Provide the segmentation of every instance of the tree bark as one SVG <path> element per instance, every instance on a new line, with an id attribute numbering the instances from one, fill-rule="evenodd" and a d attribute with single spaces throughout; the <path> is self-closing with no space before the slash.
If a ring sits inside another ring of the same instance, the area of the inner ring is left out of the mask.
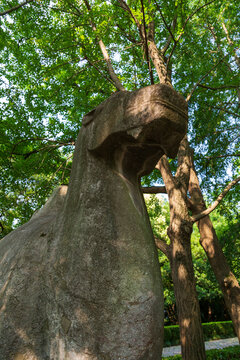
<path id="1" fill-rule="evenodd" d="M 152 186 L 148 187 L 142 187 L 142 192 L 144 193 L 151 194 L 155 194 L 162 193 L 166 194 L 166 190 L 165 186 Z"/>
<path id="2" fill-rule="evenodd" d="M 194 276 L 191 252 L 191 245 L 192 221 L 188 213 L 187 202 L 187 196 L 189 173 L 189 158 L 184 155 L 188 146 L 186 138 L 182 143 L 179 153 L 179 157 L 178 182 L 173 177 L 166 158 L 162 158 L 158 164 L 158 168 L 161 172 L 169 198 L 170 205 L 171 221 L 169 229 L 169 235 L 171 242 L 169 254 L 171 264 L 171 268 L 178 311 L 182 352 L 183 359 L 188 360 L 206 360 L 200 312 Z M 152 20 L 148 25 L 147 33 L 124 0 L 118 0 L 122 8 L 127 11 L 134 21 L 138 29 L 143 45 L 149 54 L 155 68 L 161 84 L 166 84 L 172 88 L 171 79 L 165 59 L 162 53 L 157 48 L 154 38 L 154 21 Z"/>
<path id="3" fill-rule="evenodd" d="M 166 65 L 165 65 L 163 57 L 162 57 L 157 48 L 155 42 L 150 39 L 148 41 L 148 46 L 150 55 L 153 63 L 158 75 L 160 82 L 160 83 L 170 85 L 168 86 L 172 86 L 167 73 Z"/>
<path id="4" fill-rule="evenodd" d="M 176 301 L 179 324 L 182 356 L 183 360 L 198 360 L 206 359 L 201 321 L 200 311 L 193 269 L 190 238 L 191 238 L 191 228 L 190 224 L 185 223 L 184 219 L 181 219 L 181 226 L 177 225 L 178 229 L 177 232 L 173 230 L 176 224 L 173 224 L 168 233 L 172 244 L 171 269 L 172 277 L 174 285 L 174 290 Z M 173 201 L 176 201 L 176 197 L 173 197 Z M 180 219 L 176 219 L 177 223 Z"/>
<path id="5" fill-rule="evenodd" d="M 208 215 L 197 222 L 200 234 L 200 242 L 207 256 L 216 278 L 223 294 L 225 303 L 229 314 L 232 320 L 234 328 L 240 342 L 240 286 L 235 276 L 231 271 L 223 252 L 215 231 L 213 225 L 209 216 Z M 190 174 L 189 191 L 191 196 L 192 208 L 193 214 L 197 214 L 206 209 L 206 207 L 200 187 L 195 169 L 192 166 Z"/>
<path id="6" fill-rule="evenodd" d="M 163 55 L 160 53 L 156 45 L 154 38 L 154 30 L 155 30 L 154 26 L 154 21 L 150 21 L 148 28 L 147 41 L 149 52 L 151 59 L 157 72 L 158 77 L 160 81 L 160 83 L 165 84 L 172 87 L 171 80 L 169 74 L 167 70 L 167 67 L 165 63 Z"/>
<path id="7" fill-rule="evenodd" d="M 170 239 L 170 259 L 172 278 L 174 287 L 180 331 L 180 336 L 182 355 L 183 360 L 201 360 L 206 359 L 201 321 L 200 311 L 194 275 L 191 251 L 191 244 L 192 222 L 189 215 L 186 200 L 186 184 L 183 186 L 179 185 L 180 179 L 188 180 L 189 168 L 187 158 L 183 156 L 184 146 L 180 146 L 179 154 L 180 164 L 179 163 L 178 180 L 173 177 L 166 157 L 164 156 L 159 162 L 157 166 L 161 173 L 165 184 L 169 199 L 170 209 L 170 225 L 168 231 L 168 235 Z M 181 143 L 183 145 L 186 140 Z"/>

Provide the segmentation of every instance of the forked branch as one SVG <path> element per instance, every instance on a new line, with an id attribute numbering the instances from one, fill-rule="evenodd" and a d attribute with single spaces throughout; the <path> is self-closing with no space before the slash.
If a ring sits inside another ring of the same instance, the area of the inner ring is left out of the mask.
<path id="1" fill-rule="evenodd" d="M 171 27 L 170 25 L 169 27 L 164 17 L 160 7 L 155 0 L 155 4 L 158 10 L 163 21 L 165 26 L 169 33 L 171 38 L 175 44 L 176 41 L 172 32 Z M 173 22 L 173 29 L 175 28 L 176 24 L 176 19 L 177 19 L 175 15 Z M 170 43 L 169 38 L 167 42 L 167 43 L 164 48 L 164 52 L 166 51 L 165 47 L 167 46 L 168 48 L 169 44 L 169 41 Z M 168 47 L 167 45 L 168 43 Z"/>
<path id="2" fill-rule="evenodd" d="M 240 180 L 240 176 L 230 182 L 223 191 L 218 197 L 212 205 L 203 211 L 191 217 L 192 222 L 194 222 L 198 221 L 204 217 L 210 214 L 219 204 L 226 195 L 231 188 L 237 184 Z"/>
<path id="3" fill-rule="evenodd" d="M 143 35 L 141 25 L 138 20 L 135 16 L 126 2 L 127 1 L 121 0 L 117 0 L 122 9 L 128 12 L 131 17 L 134 21 L 138 28 L 140 35 L 141 39 L 143 39 Z"/>
<path id="4" fill-rule="evenodd" d="M 199 86 L 202 81 L 203 80 L 220 64 L 224 59 L 227 55 L 226 55 L 218 61 L 213 67 L 209 69 L 210 70 L 206 72 L 208 73 L 205 73 L 193 87 L 191 91 L 188 95 L 186 99 L 187 103 L 190 100 L 197 87 Z"/>
<path id="5" fill-rule="evenodd" d="M 108 71 L 113 82 L 115 87 L 119 90 L 122 91 L 126 90 L 125 89 L 115 72 L 111 63 L 111 61 L 107 50 L 102 40 L 103 39 L 101 39 L 97 37 L 98 43 L 102 53 L 107 65 Z M 89 0 L 84 0 L 84 2 L 89 12 L 89 13 L 91 17 L 91 7 L 88 1 Z M 91 25 L 94 32 L 98 31 L 97 30 L 96 26 L 93 20 L 91 20 Z"/>

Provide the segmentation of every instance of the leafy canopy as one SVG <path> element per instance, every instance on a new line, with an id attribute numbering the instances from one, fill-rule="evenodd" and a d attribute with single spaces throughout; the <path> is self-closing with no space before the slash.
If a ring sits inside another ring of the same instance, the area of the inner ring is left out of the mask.
<path id="1" fill-rule="evenodd" d="M 34 210 L 43 203 L 54 186 L 68 182 L 75 139 L 81 124 L 82 116 L 108 97 L 116 90 L 99 45 L 101 39 L 108 51 L 114 71 L 126 89 L 131 91 L 150 84 L 149 64 L 145 48 L 133 17 L 115 0 L 99 0 L 89 1 L 90 11 L 86 5 L 86 1 L 76 0 L 35 0 L 4 15 L 6 11 L 22 2 L 16 0 L 0 5 L 0 30 L 1 72 L 0 95 L 2 100 L 0 107 L 0 155 L 1 183 L 0 197 L 1 209 L 1 224 L 4 235 L 13 227 L 26 221 Z M 128 0 L 127 5 L 141 26 L 147 28 L 154 19 L 155 25 L 155 42 L 171 72 L 173 87 L 189 100 L 189 138 L 195 151 L 196 163 L 207 196 L 211 199 L 228 180 L 239 173 L 239 103 L 240 99 L 239 80 L 239 54 L 237 50 L 239 43 L 238 31 L 239 27 L 238 1 L 212 1 L 194 0 L 188 1 Z M 147 185 L 160 180 L 157 172 L 144 180 Z M 239 196 L 237 190 L 231 193 L 232 202 L 239 203 Z M 154 82 L 158 82 L 156 71 L 151 63 Z"/>

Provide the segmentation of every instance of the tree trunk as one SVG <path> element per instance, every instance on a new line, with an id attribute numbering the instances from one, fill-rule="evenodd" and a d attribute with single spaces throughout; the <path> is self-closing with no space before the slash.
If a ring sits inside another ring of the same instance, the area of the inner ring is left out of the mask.
<path id="1" fill-rule="evenodd" d="M 223 252 L 215 231 L 209 216 L 208 215 L 197 222 L 200 234 L 200 242 L 207 256 L 223 294 L 226 306 L 233 323 L 233 325 L 240 342 L 240 286 L 235 276 L 231 271 Z M 195 215 L 206 209 L 206 207 L 200 187 L 195 169 L 192 167 L 190 177 L 189 190 L 193 206 L 192 210 Z"/>
<path id="2" fill-rule="evenodd" d="M 159 52 L 156 46 L 155 42 L 150 39 L 149 41 L 148 39 L 148 45 L 150 56 L 151 58 L 158 75 L 159 79 L 160 79 L 160 83 L 170 85 L 168 86 L 172 86 L 171 82 L 168 76 L 166 66 L 163 58 Z"/>
<path id="3" fill-rule="evenodd" d="M 187 195 L 190 167 L 189 147 L 186 137 L 181 143 L 178 153 L 178 168 L 175 179 L 172 175 L 168 162 L 165 156 L 159 161 L 157 167 L 161 173 L 168 194 L 170 207 L 170 225 L 168 233 L 171 243 L 171 253 L 170 257 L 172 276 L 174 286 L 180 330 L 180 337 L 182 352 L 182 356 L 184 360 L 202 360 L 206 359 L 201 321 L 200 310 L 194 276 L 191 251 L 191 244 L 192 222 L 189 217 L 187 205 Z M 172 87 L 170 76 L 162 54 L 158 49 L 154 40 L 154 21 L 151 21 L 148 26 L 148 31 L 147 42 L 150 56 L 158 75 L 160 82 Z M 179 105 L 175 102 L 177 109 Z M 187 113 L 187 103 L 186 106 L 185 110 Z"/>
<path id="4" fill-rule="evenodd" d="M 201 321 L 200 311 L 193 269 L 190 238 L 192 229 L 190 224 L 185 223 L 184 219 L 180 220 L 182 225 L 178 226 L 179 230 L 174 232 L 172 228 L 169 232 L 169 236 L 171 240 L 172 247 L 171 266 L 171 270 L 174 287 L 180 331 L 180 335 L 182 356 L 183 360 L 201 360 L 206 359 Z"/>
<path id="5" fill-rule="evenodd" d="M 189 171 L 188 166 L 188 158 L 182 154 L 185 152 L 184 146 L 181 146 L 179 152 L 179 158 L 181 162 L 178 168 L 178 177 L 184 179 L 182 187 L 172 175 L 168 162 L 165 155 L 159 162 L 157 167 L 161 172 L 166 188 L 168 194 L 170 207 L 170 225 L 168 231 L 168 235 L 171 242 L 170 247 L 171 253 L 170 258 L 171 270 L 174 287 L 180 331 L 180 336 L 182 355 L 183 360 L 202 360 L 206 359 L 201 321 L 200 310 L 196 288 L 191 251 L 191 244 L 192 222 L 188 213 L 188 209 L 186 203 L 186 185 L 188 182 L 187 175 Z"/>

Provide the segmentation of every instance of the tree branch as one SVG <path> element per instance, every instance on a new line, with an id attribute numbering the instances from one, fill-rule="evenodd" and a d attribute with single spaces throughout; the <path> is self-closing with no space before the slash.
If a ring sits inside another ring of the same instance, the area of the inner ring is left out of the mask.
<path id="1" fill-rule="evenodd" d="M 161 9 L 157 3 L 156 0 L 155 0 L 155 4 L 157 8 L 164 23 L 164 24 L 170 35 L 170 40 L 171 38 L 174 42 L 175 43 L 176 41 L 173 34 L 171 30 L 171 26 L 168 26 L 168 25 L 162 13 Z M 162 51 L 164 53 L 165 53 L 170 43 L 169 39 L 168 38 L 167 42 L 164 47 Z M 173 29 L 174 29 L 176 25 L 176 20 L 177 18 L 176 15 L 173 21 Z"/>
<path id="2" fill-rule="evenodd" d="M 231 188 L 237 184 L 240 180 L 240 176 L 230 182 L 212 205 L 200 213 L 195 215 L 191 217 L 192 222 L 194 222 L 198 221 L 204 217 L 210 214 L 219 204 L 226 195 Z"/>
<path id="3" fill-rule="evenodd" d="M 212 156 L 206 157 L 208 160 L 220 158 L 231 157 L 240 157 L 240 153 L 237 153 L 233 154 L 227 154 L 215 156 Z"/>
<path id="4" fill-rule="evenodd" d="M 14 11 L 15 11 L 20 8 L 29 3 L 33 2 L 35 0 L 27 0 L 9 9 L 2 12 L 0 12 L 0 16 L 3 16 L 9 14 Z"/>
<path id="5" fill-rule="evenodd" d="M 227 38 L 227 40 L 230 46 L 234 47 L 234 44 L 229 35 L 229 33 L 226 26 L 224 22 L 222 22 L 222 26 Z M 240 58 L 237 54 L 237 50 L 238 49 L 234 48 L 234 54 L 236 63 L 239 68 L 240 68 Z"/>
<path id="6" fill-rule="evenodd" d="M 167 194 L 170 195 L 174 188 L 175 188 L 176 182 L 172 174 L 167 157 L 166 155 L 163 155 L 157 164 L 155 168 L 159 170 L 162 176 L 165 186 Z"/>
<path id="7" fill-rule="evenodd" d="M 203 196 L 201 191 L 199 182 L 196 170 L 194 164 L 194 151 L 195 150 L 191 149 L 191 158 L 190 156 L 191 163 L 190 174 L 189 187 L 188 191 L 189 189 L 190 198 L 187 198 L 187 205 L 190 210 L 191 210 L 193 215 L 195 215 L 201 212 L 206 209 L 206 208 Z"/>
<path id="8" fill-rule="evenodd" d="M 1 232 L 5 231 L 4 230 L 4 227 L 1 221 L 0 222 Z"/>
<path id="9" fill-rule="evenodd" d="M 141 25 L 137 19 L 132 12 L 130 8 L 124 0 L 117 0 L 120 5 L 121 8 L 129 13 L 132 18 L 137 26 L 140 34 L 141 39 L 143 39 L 143 35 L 141 27 Z"/>
<path id="10" fill-rule="evenodd" d="M 149 187 L 142 187 L 142 192 L 148 194 L 156 194 L 161 193 L 165 194 L 167 193 L 166 188 L 165 186 L 153 186 Z"/>
<path id="11" fill-rule="evenodd" d="M 198 87 L 202 80 L 206 78 L 218 65 L 222 62 L 227 55 L 226 55 L 218 61 L 217 64 L 216 64 L 210 69 L 209 70 L 207 73 L 202 76 L 199 80 L 193 87 L 191 91 L 188 95 L 186 99 L 187 103 L 189 101 L 197 87 Z"/>
<path id="12" fill-rule="evenodd" d="M 213 109 L 217 109 L 227 113 L 228 114 L 233 115 L 231 116 L 239 117 L 240 119 L 240 115 L 236 113 L 232 112 L 228 110 L 225 109 L 227 108 L 223 108 L 216 106 L 209 106 Z"/>
<path id="13" fill-rule="evenodd" d="M 168 72 L 167 71 L 163 55 L 160 53 L 156 45 L 154 37 L 154 23 L 153 21 L 149 24 L 148 39 L 148 46 L 150 55 L 155 68 L 159 79 L 161 84 L 167 84 L 168 86 L 172 86 L 171 81 L 171 79 Z"/>
<path id="14" fill-rule="evenodd" d="M 161 51 L 163 55 L 164 56 L 169 47 L 171 43 L 171 40 L 174 40 L 174 42 L 176 41 L 174 37 L 173 39 L 173 36 L 170 34 L 167 40 L 165 45 L 164 46 Z M 172 27 L 172 28 L 174 32 L 177 22 L 177 16 L 176 14 L 172 22 L 172 26 L 171 25 L 170 30 L 171 28 Z"/>
<path id="15" fill-rule="evenodd" d="M 103 55 L 104 59 L 105 60 L 107 65 L 108 71 L 113 82 L 115 87 L 119 90 L 122 91 L 126 90 L 120 81 L 113 68 L 111 62 L 108 52 L 102 40 L 97 37 L 98 39 L 99 46 Z M 89 0 L 84 0 L 84 2 L 89 12 L 89 13 L 91 17 L 91 7 L 88 1 Z M 95 24 L 92 20 L 91 23 L 91 25 L 94 32 L 96 32 L 97 29 Z"/>
<path id="16" fill-rule="evenodd" d="M 14 155 L 23 156 L 25 160 L 32 155 L 38 153 L 47 149 L 54 148 L 52 149 L 57 148 L 59 148 L 65 145 L 61 144 L 56 145 L 56 144 L 54 145 L 48 145 L 41 148 L 32 150 L 32 151 L 25 153 L 23 153 L 11 152 L 11 156 L 10 156 L 11 158 L 13 154 Z"/>
<path id="17" fill-rule="evenodd" d="M 116 25 L 118 28 L 126 38 L 127 39 L 132 43 L 137 45 L 141 45 L 143 43 L 139 43 L 131 34 L 126 32 L 126 29 L 123 29 L 119 23 L 116 23 Z"/>
<path id="18" fill-rule="evenodd" d="M 187 19 L 186 19 L 182 29 L 182 31 L 179 35 L 177 39 L 175 40 L 174 45 L 168 58 L 167 65 L 167 69 L 168 69 L 170 62 L 172 56 L 178 43 L 180 39 L 184 33 L 185 28 L 190 19 L 199 11 L 206 6 L 210 5 L 212 3 L 217 0 L 213 0 L 203 5 L 196 9 L 193 13 L 189 15 Z"/>
<path id="19" fill-rule="evenodd" d="M 49 180 L 49 182 L 53 179 L 63 166 L 64 164 L 68 165 L 67 164 L 70 158 L 71 159 L 73 157 L 73 153 L 65 159 L 60 165 L 55 172 L 51 177 Z"/>
<path id="20" fill-rule="evenodd" d="M 145 15 L 143 0 L 141 0 L 141 5 L 143 17 L 144 34 L 145 42 L 145 46 L 146 58 L 148 66 L 150 78 L 150 81 L 152 85 L 154 84 L 153 71 L 152 73 L 151 65 L 149 57 L 148 45 L 147 38 L 146 28 Z"/>
<path id="21" fill-rule="evenodd" d="M 216 90 L 231 89 L 238 89 L 239 87 L 240 86 L 234 85 L 228 85 L 216 87 L 212 87 L 207 85 L 201 84 L 200 84 L 197 86 L 204 88 L 212 90 Z"/>
<path id="22" fill-rule="evenodd" d="M 14 150 L 20 143 L 32 141 L 45 141 L 57 144 L 68 145 L 75 145 L 75 140 L 72 138 L 69 139 L 65 141 L 58 140 L 54 140 L 46 138 L 39 137 L 35 137 L 35 138 L 22 139 L 12 146 Z"/>
<path id="23" fill-rule="evenodd" d="M 148 48 L 151 59 L 156 70 L 160 81 L 160 83 L 167 84 L 167 85 L 172 86 L 169 78 L 162 54 L 160 54 L 155 43 L 154 38 L 154 23 L 155 22 L 151 21 L 148 26 L 147 43 Z M 145 46 L 146 41 L 146 37 L 144 31 L 144 26 L 141 25 L 136 17 L 135 17 L 130 8 L 124 0 L 117 0 L 120 5 L 124 10 L 128 12 L 134 21 L 138 29 L 143 45 Z"/>
<path id="24" fill-rule="evenodd" d="M 11 159 L 12 155 L 17 155 L 22 156 L 26 159 L 33 154 L 34 154 L 49 148 L 58 148 L 64 146 L 71 146 L 75 145 L 75 141 L 73 139 L 69 139 L 67 142 L 63 141 L 54 140 L 43 138 L 31 138 L 27 139 L 23 139 L 18 142 L 15 144 L 13 146 L 10 157 Z M 28 142 L 31 141 L 46 141 L 52 143 L 53 143 L 53 145 L 47 144 L 43 147 L 39 149 L 35 149 L 29 152 L 25 153 L 21 153 L 15 152 L 16 147 L 20 144 L 24 142 Z"/>
<path id="25" fill-rule="evenodd" d="M 199 11 L 203 8 L 209 5 L 215 1 L 217 0 L 211 0 L 211 1 L 205 4 L 204 4 L 198 8 L 194 11 L 193 12 L 193 13 L 189 15 L 187 19 L 186 19 L 184 24 L 183 26 L 183 30 L 184 30 L 189 20 Z M 181 34 L 178 36 L 180 37 L 183 35 Z M 179 40 L 178 38 L 177 42 Z"/>
<path id="26" fill-rule="evenodd" d="M 89 65 L 93 67 L 98 71 L 101 76 L 109 82 L 116 87 L 116 85 L 113 80 L 106 76 L 95 64 L 95 62 L 93 62 L 85 55 L 86 60 L 88 61 Z"/>
<path id="27" fill-rule="evenodd" d="M 167 244 L 164 240 L 159 238 L 155 236 L 154 237 L 155 243 L 157 248 L 163 252 L 167 257 L 170 261 L 171 253 L 171 246 Z"/>
<path id="28" fill-rule="evenodd" d="M 188 141 L 187 136 L 188 135 L 185 135 L 180 144 L 178 152 L 178 164 L 176 172 L 175 177 L 179 184 L 180 184 L 183 197 L 186 198 L 189 182 L 190 173 L 191 161 L 191 152 Z"/>
<path id="29" fill-rule="evenodd" d="M 212 25 L 213 24 L 208 24 L 208 26 L 207 27 L 213 37 L 214 40 L 221 55 L 222 56 L 224 55 L 224 51 L 222 49 L 220 43 L 221 45 L 221 41 L 219 41 Z M 231 68 L 231 67 L 228 62 L 225 62 L 226 65 L 230 71 L 231 72 L 233 72 Z"/>
<path id="30" fill-rule="evenodd" d="M 229 127 L 227 127 L 221 130 L 216 130 L 215 129 L 214 134 L 226 132 L 227 131 L 240 130 L 240 124 L 235 126 Z"/>
<path id="31" fill-rule="evenodd" d="M 212 35 L 217 45 L 217 47 L 221 54 L 224 54 L 224 52 L 221 47 L 221 40 L 219 41 L 212 25 L 210 24 L 209 23 L 208 28 Z M 222 23 L 223 30 L 224 30 L 227 37 L 227 40 L 230 46 L 233 46 L 233 44 L 229 36 L 228 31 L 224 23 Z M 238 67 L 240 67 L 240 59 L 237 55 L 237 52 L 235 48 L 234 47 L 235 61 Z M 233 73 L 233 71 L 229 63 L 228 62 L 224 62 L 228 68 L 231 73 Z M 237 87 L 237 91 L 239 103 L 240 103 L 240 89 L 238 88 Z"/>
<path id="32" fill-rule="evenodd" d="M 76 8 L 77 12 L 75 12 L 63 9 L 56 7 L 52 7 L 50 6 L 49 8 L 54 11 L 62 12 L 64 13 L 73 15 L 79 17 L 79 15 L 82 15 L 80 11 L 78 11 L 80 10 Z"/>

